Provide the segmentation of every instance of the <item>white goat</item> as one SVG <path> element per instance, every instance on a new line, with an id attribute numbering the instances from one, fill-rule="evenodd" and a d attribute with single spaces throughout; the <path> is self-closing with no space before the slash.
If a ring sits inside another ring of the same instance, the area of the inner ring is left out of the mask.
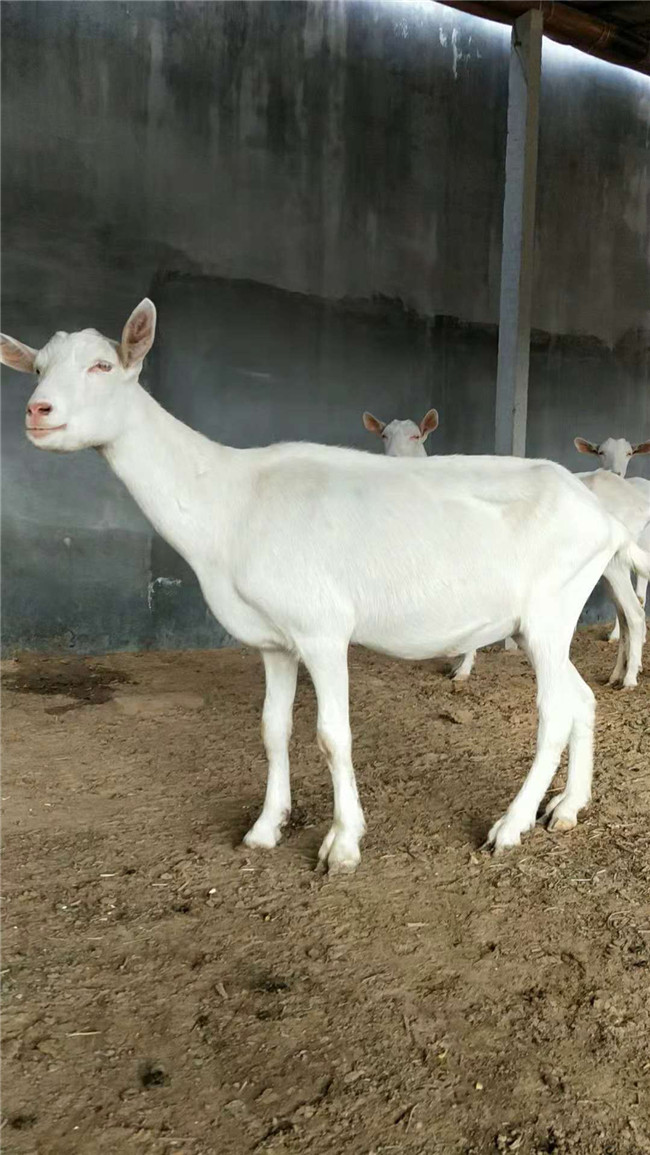
<path id="1" fill-rule="evenodd" d="M 389 423 L 385 424 L 368 412 L 364 412 L 362 419 L 365 428 L 383 439 L 386 456 L 409 457 L 427 457 L 424 445 L 429 433 L 434 431 L 438 425 L 438 414 L 435 409 L 431 409 L 426 413 L 419 426 L 410 420 L 401 420 L 395 419 Z"/>
<path id="2" fill-rule="evenodd" d="M 611 685 L 632 688 L 637 685 L 646 630 L 644 616 L 639 614 L 630 586 L 629 575 L 622 574 L 618 565 L 613 565 L 605 571 L 603 579 L 617 611 L 616 623 L 611 639 L 620 641 L 616 665 L 609 680 Z M 575 475 L 596 495 L 610 514 L 619 518 L 643 549 L 650 550 L 650 530 L 647 539 L 641 535 L 650 517 L 650 493 L 647 504 L 641 496 L 630 492 L 629 485 L 604 468 Z M 386 425 L 365 412 L 362 419 L 366 428 L 385 438 L 386 455 L 427 457 L 420 439 L 409 431 L 419 429 L 412 421 L 394 421 Z M 618 472 L 627 468 L 627 462 L 633 453 L 650 451 L 650 442 L 633 448 L 627 442 L 610 439 L 601 447 L 604 460 L 616 462 Z M 453 681 L 458 682 L 467 680 L 474 666 L 476 650 L 463 655 L 452 667 Z M 644 606 L 647 581 L 642 574 L 637 574 L 637 593 Z M 575 442 L 580 451 L 600 453 L 598 448 L 577 438 Z M 620 639 L 619 615 L 622 611 L 626 631 Z M 515 639 L 505 638 L 506 649 L 517 649 Z M 386 439 L 387 430 L 395 430 L 390 440 Z M 634 479 L 650 489 L 650 484 L 641 479 Z M 438 413 L 431 409 L 435 417 L 438 426 Z"/>
<path id="3" fill-rule="evenodd" d="M 602 578 L 605 588 L 615 607 L 616 621 L 609 640 L 619 642 L 616 664 L 609 679 L 610 686 L 632 689 L 638 685 L 638 675 L 642 668 L 643 648 L 646 636 L 646 626 L 644 609 L 645 593 L 648 582 L 641 572 L 637 572 L 637 597 L 635 597 L 630 580 L 630 568 L 623 570 L 615 560 L 605 569 Z M 650 534 L 644 532 L 650 513 L 646 499 L 631 489 L 623 479 L 604 469 L 574 474 L 598 498 L 608 513 L 620 520 L 643 551 L 650 551 Z M 474 664 L 476 651 L 463 655 L 462 660 L 453 667 L 453 680 L 457 682 L 468 679 Z M 513 639 L 506 639 L 506 648 L 514 648 Z M 622 637 L 620 629 L 621 620 L 624 628 Z"/>
<path id="4" fill-rule="evenodd" d="M 388 423 L 384 423 L 366 411 L 362 416 L 363 423 L 366 429 L 383 439 L 385 455 L 396 457 L 428 457 L 424 444 L 429 433 L 437 428 L 439 421 L 437 409 L 430 409 L 422 420 L 419 426 L 410 419 L 401 420 L 395 419 Z M 465 681 L 470 675 L 474 665 L 476 652 L 473 651 L 463 655 L 452 664 L 451 672 L 454 682 Z M 509 638 L 505 640 L 506 649 L 515 650 L 519 647 Z"/>
<path id="5" fill-rule="evenodd" d="M 633 445 L 623 438 L 609 438 L 597 445 L 577 436 L 573 442 L 579 452 L 585 454 L 593 454 L 599 457 L 601 468 L 613 472 L 622 478 L 626 477 L 627 468 L 633 456 L 650 453 L 650 440 Z M 635 477 L 626 480 L 628 485 L 633 486 L 646 502 L 648 511 L 647 522 L 637 539 L 641 549 L 650 550 L 650 481 L 644 478 Z M 643 575 L 637 574 L 636 592 L 642 607 L 645 607 L 648 583 Z M 618 615 L 609 637 L 610 641 L 614 642 L 620 639 L 620 629 Z M 583 478 L 588 474 L 580 474 Z"/>
<path id="6" fill-rule="evenodd" d="M 332 871 L 356 868 L 364 824 L 351 757 L 347 655 L 351 642 L 410 660 L 459 654 L 515 634 L 525 648 L 537 675 L 539 719 L 537 749 L 531 770 L 508 810 L 491 828 L 487 841 L 499 851 L 515 845 L 536 820 L 538 807 L 555 774 L 564 747 L 569 744 L 568 784 L 546 807 L 551 829 L 569 830 L 590 798 L 595 698 L 570 661 L 569 648 L 580 609 L 607 565 L 637 566 L 650 576 L 650 557 L 642 555 L 625 530 L 570 473 L 555 463 L 494 457 L 451 457 L 397 462 L 357 451 L 302 443 L 238 450 L 212 442 L 169 415 L 138 383 L 143 361 L 154 340 L 155 308 L 146 298 L 127 320 L 119 345 L 93 330 L 56 334 L 39 352 L 8 337 L 0 337 L 0 357 L 5 364 L 40 377 L 26 409 L 27 438 L 38 448 L 63 452 L 95 447 L 120 477 L 157 530 L 194 568 L 209 606 L 230 633 L 262 652 L 267 677 L 262 730 L 270 764 L 264 809 L 244 841 L 251 847 L 274 847 L 290 811 L 288 744 L 298 662 L 305 662 L 314 684 L 318 703 L 317 739 L 332 772 L 335 816 L 318 856 Z"/>
<path id="7" fill-rule="evenodd" d="M 573 443 L 580 453 L 597 455 L 600 460 L 600 468 L 613 472 L 624 479 L 630 461 L 633 455 L 650 453 L 650 440 L 633 445 L 623 438 L 618 439 L 608 438 L 598 445 L 576 436 Z"/>

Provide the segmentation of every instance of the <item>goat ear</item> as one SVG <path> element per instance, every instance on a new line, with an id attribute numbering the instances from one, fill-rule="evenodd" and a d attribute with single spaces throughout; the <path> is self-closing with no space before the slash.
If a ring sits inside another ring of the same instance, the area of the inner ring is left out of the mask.
<path id="1" fill-rule="evenodd" d="M 650 441 L 646 441 L 633 446 L 633 454 L 643 454 L 650 453 Z"/>
<path id="2" fill-rule="evenodd" d="M 154 341 L 156 322 L 156 310 L 152 301 L 145 297 L 134 310 L 127 321 L 123 331 L 119 351 L 120 360 L 125 368 L 141 363 L 149 351 Z"/>
<path id="3" fill-rule="evenodd" d="M 374 433 L 379 436 L 381 436 L 386 425 L 367 411 L 363 413 L 363 423 L 365 427 L 369 432 Z"/>
<path id="4" fill-rule="evenodd" d="M 432 407 L 426 414 L 421 421 L 419 426 L 423 441 L 425 440 L 429 433 L 434 431 L 438 427 L 439 421 L 438 411 Z"/>
<path id="5" fill-rule="evenodd" d="M 34 362 L 38 351 L 8 336 L 0 333 L 0 361 L 8 367 L 21 372 L 34 373 Z"/>
<path id="6" fill-rule="evenodd" d="M 579 437 L 574 438 L 574 445 L 579 452 L 585 454 L 598 454 L 598 446 L 586 440 Z"/>

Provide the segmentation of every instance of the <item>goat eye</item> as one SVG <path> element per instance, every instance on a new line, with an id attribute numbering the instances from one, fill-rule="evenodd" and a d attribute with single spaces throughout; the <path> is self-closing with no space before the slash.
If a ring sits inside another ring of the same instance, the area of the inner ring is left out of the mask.
<path id="1" fill-rule="evenodd" d="M 104 361 L 99 361 L 92 365 L 89 371 L 92 372 L 109 372 L 113 367 L 111 363 Z"/>

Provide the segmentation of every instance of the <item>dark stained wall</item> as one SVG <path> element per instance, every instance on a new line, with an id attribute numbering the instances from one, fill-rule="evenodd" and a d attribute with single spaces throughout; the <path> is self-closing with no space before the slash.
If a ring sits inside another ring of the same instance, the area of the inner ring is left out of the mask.
<path id="1" fill-rule="evenodd" d="M 7 2 L 3 6 L 3 330 L 39 346 L 57 329 L 95 326 L 116 337 L 133 305 L 148 293 L 160 308 L 160 338 L 147 370 L 147 384 L 164 405 L 211 436 L 241 446 L 297 437 L 382 450 L 361 426 L 360 412 L 419 417 L 434 403 L 442 418 L 429 452 L 488 452 L 492 449 L 509 31 L 431 3 L 358 2 L 64 3 Z M 528 453 L 556 458 L 576 470 L 589 464 L 572 449 L 572 436 L 650 438 L 649 84 L 645 78 L 545 43 Z M 93 452 L 62 458 L 38 453 L 25 443 L 21 428 L 29 381 L 3 369 L 3 599 L 5 647 L 94 651 L 127 647 L 205 645 L 228 640 L 208 614 L 187 567 L 150 530 L 128 496 Z M 649 477 L 648 458 L 632 467 Z"/>

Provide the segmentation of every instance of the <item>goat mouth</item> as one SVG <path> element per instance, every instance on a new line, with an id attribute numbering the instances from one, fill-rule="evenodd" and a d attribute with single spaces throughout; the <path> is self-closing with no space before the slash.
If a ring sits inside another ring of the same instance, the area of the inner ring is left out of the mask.
<path id="1" fill-rule="evenodd" d="M 64 423 L 60 426 L 50 427 L 26 426 L 26 431 L 28 435 L 34 438 L 38 438 L 46 435 L 52 432 L 63 430 L 67 427 Z"/>

